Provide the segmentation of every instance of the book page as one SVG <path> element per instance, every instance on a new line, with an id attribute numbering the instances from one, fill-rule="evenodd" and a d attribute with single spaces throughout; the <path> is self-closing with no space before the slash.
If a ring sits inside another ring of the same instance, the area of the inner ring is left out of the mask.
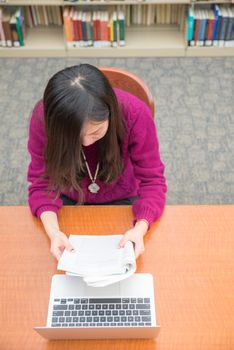
<path id="1" fill-rule="evenodd" d="M 58 269 L 64 270 L 82 276 L 97 276 L 95 277 L 106 275 L 124 274 L 129 269 L 125 264 L 135 263 L 135 257 L 132 242 L 127 242 L 124 248 L 118 248 L 119 243 L 123 236 L 124 235 L 97 236 L 91 235 L 92 236 L 82 235 L 70 235 L 69 240 L 75 249 L 75 253 L 65 250 L 58 264 Z"/>

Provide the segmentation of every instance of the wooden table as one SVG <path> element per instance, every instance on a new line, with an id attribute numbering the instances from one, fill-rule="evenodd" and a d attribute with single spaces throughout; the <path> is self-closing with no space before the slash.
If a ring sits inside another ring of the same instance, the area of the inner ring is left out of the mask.
<path id="1" fill-rule="evenodd" d="M 45 325 L 47 314 L 51 278 L 56 272 L 56 262 L 49 252 L 49 240 L 44 232 L 40 221 L 34 218 L 27 207 L 0 207 L 0 261 L 1 265 L 0 282 L 0 350 L 74 349 L 149 350 L 153 349 L 160 350 L 234 350 L 234 206 L 167 206 L 160 222 L 153 225 L 145 240 L 145 253 L 138 260 L 137 272 L 151 272 L 154 276 L 158 324 L 162 327 L 158 338 L 149 340 L 111 340 L 55 341 L 48 342 L 42 338 L 33 330 L 33 326 Z M 60 212 L 59 217 L 61 228 L 65 233 L 102 234 L 122 233 L 131 225 L 132 219 L 131 207 L 125 206 L 92 206 L 80 207 L 64 207 Z"/>

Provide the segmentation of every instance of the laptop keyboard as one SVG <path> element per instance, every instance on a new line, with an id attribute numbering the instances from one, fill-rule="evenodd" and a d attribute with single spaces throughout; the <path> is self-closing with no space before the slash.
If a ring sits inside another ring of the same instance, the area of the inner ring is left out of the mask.
<path id="1" fill-rule="evenodd" d="M 128 297 L 130 298 L 70 298 L 54 299 L 52 315 L 52 327 L 142 327 L 146 326 L 147 327 L 151 326 L 151 315 L 150 298 Z"/>

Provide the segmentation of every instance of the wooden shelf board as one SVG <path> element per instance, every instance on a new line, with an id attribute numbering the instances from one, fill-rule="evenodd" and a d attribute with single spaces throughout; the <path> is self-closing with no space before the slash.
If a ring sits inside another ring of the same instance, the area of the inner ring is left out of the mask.
<path id="1" fill-rule="evenodd" d="M 57 56 L 65 56 L 65 46 L 63 34 L 63 27 L 49 26 L 51 27 L 40 27 L 32 28 L 28 29 L 28 32 L 25 39 L 25 46 L 21 47 L 1 48 L 0 51 L 0 56 L 5 57 L 34 57 Z"/>
<path id="2" fill-rule="evenodd" d="M 62 5 L 65 3 L 61 0 L 26 0 L 22 0 L 24 1 L 18 0 L 6 0 L 8 1 L 1 3 L 0 1 L 0 5 L 23 5 L 21 6 L 28 5 L 32 5 L 30 6 L 37 5 Z"/>
<path id="3" fill-rule="evenodd" d="M 98 1 L 90 1 L 76 2 L 64 2 L 64 5 L 84 6 L 87 5 L 115 5 L 119 4 L 123 5 L 134 4 L 160 4 L 190 4 L 191 1 L 189 0 L 142 0 L 102 0 Z"/>
<path id="4" fill-rule="evenodd" d="M 189 57 L 208 57 L 229 56 L 234 56 L 234 47 L 226 48 L 228 47 L 188 47 L 186 51 L 186 56 Z"/>
<path id="5" fill-rule="evenodd" d="M 126 28 L 126 47 L 110 48 L 80 48 L 68 49 L 68 56 L 79 56 L 94 55 L 94 53 L 99 57 L 105 56 L 110 57 L 135 57 L 133 56 L 142 57 L 167 56 L 184 56 L 185 46 L 183 37 L 183 33 L 179 31 L 177 26 L 162 26 L 147 27 L 141 27 L 141 26 Z"/>

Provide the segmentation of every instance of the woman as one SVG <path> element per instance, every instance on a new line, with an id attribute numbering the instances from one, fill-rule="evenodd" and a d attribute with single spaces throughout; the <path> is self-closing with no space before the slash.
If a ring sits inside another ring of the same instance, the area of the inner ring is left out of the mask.
<path id="1" fill-rule="evenodd" d="M 128 230 L 120 242 L 120 248 L 129 240 L 134 243 L 136 258 L 144 251 L 144 243 L 143 238 L 152 222 L 159 218 L 164 208 L 166 187 L 164 175 L 164 166 L 160 159 L 158 142 L 154 122 L 150 111 L 146 104 L 134 96 L 119 89 L 113 89 L 107 79 L 100 70 L 90 64 L 81 64 L 76 66 L 66 68 L 56 73 L 49 81 L 44 92 L 43 100 L 38 102 L 33 110 L 30 123 L 28 147 L 31 156 L 31 160 L 28 170 L 28 181 L 32 182 L 29 188 L 29 203 L 32 213 L 40 218 L 51 241 L 51 252 L 58 260 L 65 248 L 72 251 L 72 247 L 66 235 L 60 231 L 57 217 L 57 213 L 63 204 L 132 204 L 134 219 L 133 227 Z"/>

